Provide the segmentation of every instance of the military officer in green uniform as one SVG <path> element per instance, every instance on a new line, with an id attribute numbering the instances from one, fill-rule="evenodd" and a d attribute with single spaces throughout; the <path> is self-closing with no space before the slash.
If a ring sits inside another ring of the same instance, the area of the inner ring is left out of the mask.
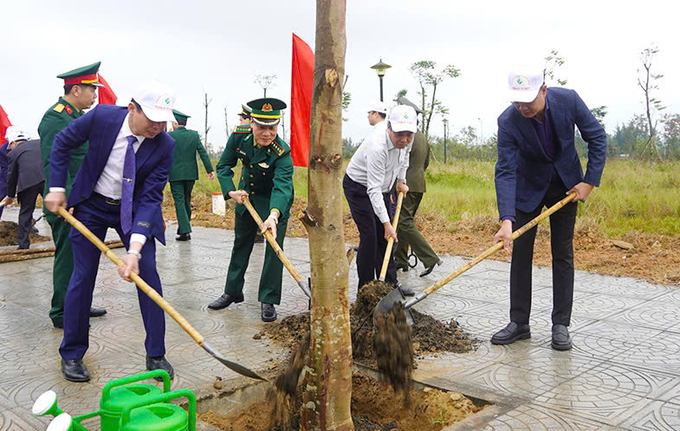
<path id="1" fill-rule="evenodd" d="M 264 230 L 270 230 L 282 248 L 293 201 L 293 163 L 289 146 L 276 134 L 282 111 L 287 105 L 279 99 L 265 98 L 251 101 L 247 104 L 251 109 L 251 126 L 238 126 L 230 137 L 217 167 L 217 174 L 225 199 L 233 199 L 240 204 L 246 195 L 264 222 Z M 244 277 L 258 228 L 256 223 L 242 204 L 235 209 L 235 237 L 226 281 L 225 294 L 207 306 L 211 309 L 223 309 L 231 304 L 244 301 L 243 289 Z M 260 279 L 258 299 L 261 303 L 261 319 L 267 323 L 277 319 L 275 305 L 280 304 L 283 265 L 269 244 L 267 244 L 263 269 Z M 242 165 L 241 177 L 237 189 L 233 182 L 234 168 L 240 158 Z"/>
<path id="2" fill-rule="evenodd" d="M 190 116 L 179 111 L 173 110 L 176 121 L 173 125 L 173 131 L 168 134 L 176 141 L 173 162 L 169 175 L 169 181 L 175 205 L 175 209 L 178 222 L 178 227 L 176 241 L 187 241 L 191 239 L 191 195 L 194 184 L 198 177 L 198 168 L 196 156 L 197 151 L 208 174 L 209 180 L 213 180 L 215 176 L 213 166 L 197 132 L 186 128 L 187 121 Z"/>
<path id="3" fill-rule="evenodd" d="M 99 81 L 98 71 L 101 62 L 97 62 L 62 74 L 56 77 L 64 80 L 64 95 L 46 111 L 38 127 L 40 142 L 43 168 L 46 179 L 45 184 L 45 197 L 49 191 L 50 155 L 54 137 L 72 121 L 84 114 L 83 110 L 90 108 L 95 103 L 97 96 L 97 87 L 104 87 Z M 71 226 L 60 217 L 44 208 L 45 217 L 51 227 L 53 239 L 55 244 L 55 255 L 53 267 L 53 294 L 49 316 L 56 328 L 63 328 L 64 297 L 73 271 L 73 255 L 69 237 Z M 65 190 L 68 196 L 72 182 L 84 159 L 88 147 L 87 143 L 71 153 Z M 93 307 L 90 311 L 91 317 L 97 317 L 106 314 L 106 309 Z"/>

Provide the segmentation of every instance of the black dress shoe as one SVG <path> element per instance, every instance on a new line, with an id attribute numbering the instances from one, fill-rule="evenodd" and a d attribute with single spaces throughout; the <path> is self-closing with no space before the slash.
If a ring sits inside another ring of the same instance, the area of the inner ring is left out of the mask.
<path id="1" fill-rule="evenodd" d="M 39 230 L 34 226 L 31 227 L 31 232 L 37 234 L 39 233 Z"/>
<path id="2" fill-rule="evenodd" d="M 519 324 L 511 321 L 506 327 L 493 335 L 491 339 L 491 343 L 497 345 L 507 345 L 519 340 L 527 339 L 531 337 L 530 330 L 530 326 L 527 324 Z"/>
<path id="3" fill-rule="evenodd" d="M 191 240 L 191 236 L 190 233 L 186 233 L 182 234 L 179 234 L 176 238 L 177 241 L 187 241 Z"/>
<path id="4" fill-rule="evenodd" d="M 164 370 L 169 373 L 170 379 L 174 379 L 174 370 L 172 366 L 166 359 L 164 356 L 154 357 L 146 356 L 146 367 L 148 371 L 158 370 L 159 369 Z M 162 377 L 155 377 L 155 380 L 162 381 Z"/>
<path id="5" fill-rule="evenodd" d="M 243 295 L 236 297 L 232 296 L 228 294 L 224 293 L 219 298 L 208 305 L 209 309 L 217 310 L 222 309 L 227 307 L 233 303 L 239 303 L 244 301 Z"/>
<path id="6" fill-rule="evenodd" d="M 101 308 L 91 307 L 90 310 L 90 317 L 100 317 L 106 314 L 107 314 L 107 310 L 105 308 Z"/>
<path id="7" fill-rule="evenodd" d="M 86 382 L 90 380 L 90 376 L 88 371 L 83 362 L 82 359 L 78 359 L 72 360 L 62 358 L 61 363 L 61 369 L 65 379 L 69 381 L 76 382 Z"/>
<path id="8" fill-rule="evenodd" d="M 420 277 L 424 277 L 430 274 L 433 270 L 435 266 L 440 266 L 444 263 L 443 262 L 441 259 L 433 265 L 429 267 L 426 267 L 424 271 L 422 271 L 419 275 Z"/>
<path id="9" fill-rule="evenodd" d="M 53 321 L 53 326 L 56 328 L 63 329 L 63 321 Z"/>
<path id="10" fill-rule="evenodd" d="M 272 322 L 276 320 L 277 319 L 277 315 L 274 304 L 262 303 L 261 306 L 261 317 L 262 321 L 267 322 Z"/>
<path id="11" fill-rule="evenodd" d="M 415 295 L 415 292 L 412 290 L 403 286 L 398 280 L 395 284 L 394 282 L 394 287 L 400 290 L 402 294 L 406 297 L 410 297 Z"/>
<path id="12" fill-rule="evenodd" d="M 570 336 L 568 330 L 567 326 L 560 324 L 554 324 L 552 330 L 552 339 L 551 346 L 553 349 L 562 351 L 564 350 L 568 350 L 572 348 L 572 341 Z"/>

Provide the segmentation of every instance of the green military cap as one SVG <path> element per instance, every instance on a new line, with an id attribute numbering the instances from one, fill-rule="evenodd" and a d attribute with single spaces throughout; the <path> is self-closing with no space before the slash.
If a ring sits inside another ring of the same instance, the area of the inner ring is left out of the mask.
<path id="1" fill-rule="evenodd" d="M 86 84 L 98 87 L 105 87 L 99 81 L 99 77 L 98 72 L 101 62 L 97 62 L 90 65 L 78 68 L 58 75 L 57 78 L 64 79 L 64 85 L 75 85 Z"/>
<path id="2" fill-rule="evenodd" d="M 251 117 L 251 108 L 248 106 L 244 104 L 242 104 L 242 112 L 238 114 L 240 116 L 246 119 L 252 118 Z"/>
<path id="3" fill-rule="evenodd" d="M 175 109 L 172 110 L 172 111 L 175 118 L 179 121 L 186 121 L 189 117 L 190 119 L 190 115 L 185 114 Z"/>
<path id="4" fill-rule="evenodd" d="M 281 110 L 286 108 L 287 106 L 284 101 L 274 98 L 261 98 L 248 102 L 247 104 L 251 109 L 251 117 L 254 122 L 260 125 L 269 126 L 278 125 L 282 115 Z"/>

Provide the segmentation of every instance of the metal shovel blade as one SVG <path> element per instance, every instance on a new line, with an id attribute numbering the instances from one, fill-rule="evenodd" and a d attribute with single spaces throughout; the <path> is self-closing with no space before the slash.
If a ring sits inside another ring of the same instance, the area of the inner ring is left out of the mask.
<path id="1" fill-rule="evenodd" d="M 382 298 L 376 306 L 373 313 L 373 318 L 374 322 L 376 321 L 378 314 L 387 313 L 391 311 L 395 303 L 400 302 L 404 304 L 406 303 L 406 299 L 400 289 L 394 288 L 389 294 Z M 412 326 L 414 321 L 411 309 L 405 309 L 406 313 L 406 320 L 408 325 Z"/>
<path id="2" fill-rule="evenodd" d="M 226 366 L 233 371 L 244 376 L 251 378 L 260 380 L 267 381 L 267 380 L 251 370 L 237 363 L 228 360 L 223 357 L 207 340 L 203 340 L 201 346 L 210 354 L 221 363 Z"/>

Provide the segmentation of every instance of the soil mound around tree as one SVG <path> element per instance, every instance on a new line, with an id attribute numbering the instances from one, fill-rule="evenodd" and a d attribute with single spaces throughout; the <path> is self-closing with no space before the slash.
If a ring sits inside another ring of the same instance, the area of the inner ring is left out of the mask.
<path id="1" fill-rule="evenodd" d="M 474 405 L 472 401 L 461 394 L 427 387 L 422 389 L 411 388 L 408 395 L 411 401 L 410 406 L 406 407 L 402 394 L 395 394 L 389 386 L 361 373 L 354 373 L 352 381 L 352 415 L 356 431 L 397 431 L 438 430 L 460 421 L 482 409 Z M 294 414 L 289 423 L 285 425 L 277 425 L 274 413 L 275 405 L 270 401 L 258 402 L 229 414 L 222 414 L 212 411 L 200 414 L 199 419 L 226 431 L 290 431 L 300 429 L 300 406 L 301 400 L 299 396 L 291 407 Z"/>
<path id="2" fill-rule="evenodd" d="M 459 325 L 455 320 L 445 323 L 412 309 L 414 322 L 411 331 L 414 353 L 419 355 L 442 352 L 464 353 L 474 349 L 479 341 L 470 337 Z M 359 291 L 355 302 L 351 305 L 350 314 L 353 356 L 354 360 L 370 366 L 375 366 L 373 347 L 374 343 L 375 329 L 371 317 L 376 306 L 381 299 L 392 291 L 392 286 L 378 281 L 367 284 Z M 285 318 L 266 326 L 264 330 L 260 335 L 265 335 L 280 345 L 290 347 L 293 352 L 299 343 L 306 338 L 309 331 L 309 313 L 305 312 Z"/>
<path id="3" fill-rule="evenodd" d="M 2 221 L 0 224 L 0 246 L 18 245 L 17 238 L 18 224 L 14 222 Z M 31 244 L 36 243 L 48 241 L 51 239 L 48 237 L 41 236 L 33 232 L 30 232 L 29 236 Z"/>

